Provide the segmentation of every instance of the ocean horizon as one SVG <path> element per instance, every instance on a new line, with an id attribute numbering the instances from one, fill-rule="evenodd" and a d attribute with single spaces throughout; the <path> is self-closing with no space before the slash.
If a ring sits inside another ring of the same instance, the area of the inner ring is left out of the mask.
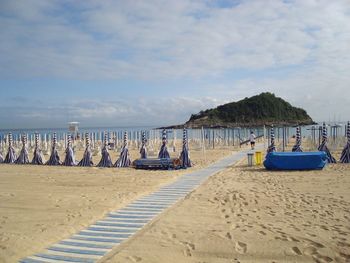
<path id="1" fill-rule="evenodd" d="M 117 138 L 122 138 L 125 131 L 127 132 L 130 140 L 140 139 L 140 131 L 146 131 L 146 135 L 148 138 L 153 137 L 157 137 L 161 138 L 161 126 L 151 125 L 153 126 L 133 126 L 89 127 L 79 127 L 78 132 L 80 134 L 89 133 L 91 136 L 95 133 L 96 139 L 102 139 L 104 131 L 110 134 L 115 134 Z M 50 134 L 56 133 L 59 139 L 63 139 L 66 134 L 73 134 L 68 127 L 52 128 L 27 128 L 5 129 L 0 129 L 0 140 L 4 140 L 8 134 L 11 132 L 15 140 L 20 140 L 21 133 L 30 136 L 38 132 L 43 139 L 46 135 L 48 139 L 52 135 Z M 225 138 L 233 136 L 241 138 L 247 138 L 251 130 L 258 136 L 263 134 L 263 127 L 257 127 L 253 128 L 245 127 L 241 128 L 238 127 L 234 128 L 204 128 L 204 137 L 211 137 L 214 130 L 216 131 L 214 135 L 220 138 Z M 312 136 L 313 132 L 315 137 L 320 133 L 317 127 L 323 123 L 319 122 L 317 125 L 311 125 L 301 126 L 301 133 L 303 137 Z M 178 138 L 182 138 L 182 129 L 168 129 L 168 139 Z M 344 128 L 347 122 L 339 122 L 335 123 L 330 122 L 326 123 L 330 125 L 339 125 L 337 132 L 337 136 L 345 136 Z M 188 137 L 199 139 L 203 136 L 200 131 L 200 129 L 188 129 L 189 131 Z M 282 127 L 275 126 L 275 134 L 276 138 L 281 138 L 283 135 Z M 287 134 L 291 136 L 295 134 L 295 125 L 287 127 Z M 328 131 L 330 137 L 333 131 L 329 128 Z M 267 128 L 266 135 L 269 132 Z M 314 126 L 315 129 L 311 128 Z"/>

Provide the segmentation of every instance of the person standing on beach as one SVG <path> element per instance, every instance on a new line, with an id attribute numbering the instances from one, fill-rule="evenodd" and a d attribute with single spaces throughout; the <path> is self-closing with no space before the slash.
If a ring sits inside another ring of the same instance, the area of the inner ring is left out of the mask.
<path id="1" fill-rule="evenodd" d="M 256 137 L 253 131 L 251 131 L 251 133 L 249 137 L 250 142 L 251 146 L 251 149 L 254 150 L 255 145 L 255 141 Z"/>

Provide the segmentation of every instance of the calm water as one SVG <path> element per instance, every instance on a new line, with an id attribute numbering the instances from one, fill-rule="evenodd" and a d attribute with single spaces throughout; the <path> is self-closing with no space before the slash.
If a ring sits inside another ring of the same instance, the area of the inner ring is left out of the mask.
<path id="1" fill-rule="evenodd" d="M 146 137 L 150 139 L 161 138 L 162 131 L 153 126 L 141 126 L 139 127 L 97 127 L 92 128 L 84 127 L 79 127 L 79 133 L 81 134 L 88 133 L 96 139 L 100 141 L 103 136 L 103 132 L 108 132 L 110 137 L 115 136 L 119 139 L 123 139 L 123 133 L 127 131 L 130 140 L 140 139 L 141 135 L 141 131 L 146 131 Z M 201 139 L 203 136 L 208 139 L 213 137 L 225 139 L 226 138 L 235 138 L 246 139 L 252 129 L 257 136 L 263 135 L 263 127 L 251 129 L 249 128 L 209 129 L 188 129 L 188 135 L 189 139 Z M 67 128 L 46 128 L 42 129 L 22 129 L 0 130 L 0 140 L 3 140 L 6 135 L 10 132 L 12 132 L 14 140 L 19 140 L 21 134 L 27 134 L 29 137 L 34 135 L 36 132 L 40 134 L 42 139 L 46 134 L 47 138 L 54 132 L 56 132 L 58 139 L 63 139 L 65 134 L 70 133 Z M 312 125 L 301 127 L 301 132 L 303 137 L 312 136 L 313 132 L 318 138 L 319 134 L 319 130 L 312 131 Z M 335 130 L 328 127 L 328 134 L 330 135 L 335 132 L 336 132 L 339 137 L 345 135 L 345 123 L 340 123 L 340 127 Z M 182 138 L 182 132 L 181 128 L 176 130 L 167 130 L 168 138 L 171 139 L 175 137 L 179 139 Z M 282 138 L 283 134 L 283 129 L 275 126 L 275 134 L 276 138 Z M 289 137 L 295 134 L 295 127 L 288 127 L 286 132 Z M 314 125 L 315 127 L 319 127 L 319 125 Z"/>

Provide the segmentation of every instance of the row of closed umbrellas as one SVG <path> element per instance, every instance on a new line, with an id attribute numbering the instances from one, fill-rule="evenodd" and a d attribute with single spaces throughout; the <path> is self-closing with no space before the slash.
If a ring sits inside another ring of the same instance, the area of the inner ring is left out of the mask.
<path id="1" fill-rule="evenodd" d="M 27 146 L 26 147 L 27 141 L 26 135 L 22 135 L 22 148 L 18 157 L 17 156 L 12 144 L 12 134 L 9 132 L 8 139 L 9 146 L 5 159 L 0 153 L 0 163 L 17 164 L 53 165 L 76 166 L 81 166 L 85 167 L 94 166 L 92 159 L 89 134 L 86 132 L 85 139 L 85 143 L 86 147 L 81 161 L 77 163 L 75 159 L 70 135 L 67 136 L 67 146 L 65 152 L 65 157 L 62 163 L 60 159 L 57 148 L 57 138 L 56 133 L 53 134 L 52 141 L 51 152 L 49 160 L 45 163 L 42 156 L 42 152 L 39 146 L 39 135 L 35 133 L 35 146 L 32 161 L 29 161 Z M 123 146 L 119 157 L 115 163 L 112 162 L 108 149 L 108 137 L 106 132 L 104 135 L 104 142 L 101 151 L 101 159 L 97 166 L 98 167 L 129 167 L 131 163 L 128 147 L 128 139 L 127 132 L 125 132 Z M 187 130 L 183 129 L 183 145 L 180 157 L 181 164 L 183 168 L 191 167 L 191 163 L 189 155 L 187 136 Z M 170 155 L 167 149 L 167 131 L 163 129 L 162 136 L 162 145 L 157 158 L 170 158 Z M 142 132 L 142 143 L 140 149 L 140 158 L 145 159 L 147 158 L 147 150 L 146 145 L 147 141 L 145 132 Z"/>

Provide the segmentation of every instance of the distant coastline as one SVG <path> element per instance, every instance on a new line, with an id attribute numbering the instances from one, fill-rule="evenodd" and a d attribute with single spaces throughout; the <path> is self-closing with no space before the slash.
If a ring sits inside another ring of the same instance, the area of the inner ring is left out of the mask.
<path id="1" fill-rule="evenodd" d="M 286 126 L 288 127 L 299 126 L 319 125 L 319 122 L 312 121 L 314 122 L 265 122 L 243 123 L 229 123 L 223 124 L 209 125 L 204 123 L 203 125 L 197 124 L 188 124 L 186 123 L 182 124 L 178 124 L 158 127 L 157 129 L 180 129 L 184 128 L 199 129 L 203 127 L 204 128 L 251 128 L 274 125 L 275 126 Z"/>

